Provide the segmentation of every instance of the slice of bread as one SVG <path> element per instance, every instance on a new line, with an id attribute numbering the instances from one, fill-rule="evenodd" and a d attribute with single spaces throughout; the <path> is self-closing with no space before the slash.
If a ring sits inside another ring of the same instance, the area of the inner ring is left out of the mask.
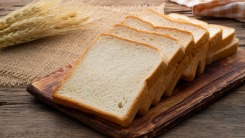
<path id="1" fill-rule="evenodd" d="M 184 79 L 188 81 L 190 81 L 194 79 L 197 71 L 198 73 L 198 75 L 204 71 L 205 66 L 200 66 L 198 65 L 206 62 L 206 55 L 208 47 L 207 48 L 206 42 L 207 44 L 209 39 L 209 35 L 208 30 L 198 25 L 192 24 L 193 23 L 182 22 L 165 15 L 161 14 L 151 10 L 147 10 L 147 11 L 142 12 L 136 16 L 151 23 L 155 26 L 162 26 L 166 27 L 175 28 L 192 33 L 195 43 L 195 48 L 197 52 L 202 54 L 197 56 L 194 52 L 193 50 L 192 54 L 192 58 L 194 59 L 192 62 L 185 71 L 182 77 Z"/>
<path id="2" fill-rule="evenodd" d="M 209 33 L 210 37 L 209 42 L 209 47 L 213 47 L 217 45 L 222 39 L 222 29 L 220 27 L 209 25 L 208 23 L 201 21 L 198 20 L 193 18 L 188 17 L 184 15 L 173 13 L 167 15 L 175 19 L 191 23 L 202 26 L 203 27 L 207 29 Z"/>
<path id="3" fill-rule="evenodd" d="M 222 48 L 217 51 L 213 52 L 212 54 L 208 55 L 207 60 L 207 65 L 219 60 L 229 56 L 235 53 L 236 53 L 236 52 L 238 48 L 239 39 L 235 38 L 234 38 L 232 42 L 229 43 Z"/>
<path id="4" fill-rule="evenodd" d="M 91 113 L 118 124 L 125 127 L 130 125 L 139 109 L 147 97 L 148 91 L 155 83 L 158 77 L 162 74 L 162 70 L 166 67 L 163 62 L 164 56 L 160 50 L 154 47 L 144 44 L 124 39 L 114 36 L 104 34 L 97 38 L 97 39 L 88 49 L 79 60 L 74 68 L 65 79 L 58 86 L 52 96 L 55 102 L 67 106 L 84 111 L 85 112 Z"/>
<path id="5" fill-rule="evenodd" d="M 172 77 L 165 81 L 168 90 L 167 90 L 163 93 L 163 91 L 158 92 L 155 97 L 152 104 L 155 105 L 157 105 L 161 98 L 164 93 L 165 96 L 170 96 L 172 93 L 172 91 L 175 86 L 182 75 L 189 62 L 191 61 L 191 54 L 190 54 L 195 45 L 193 37 L 191 33 L 177 29 L 170 28 L 166 27 L 155 27 L 150 23 L 139 18 L 135 16 L 127 16 L 123 22 L 122 23 L 122 24 L 127 25 L 131 27 L 133 27 L 139 30 L 147 31 L 152 32 L 158 33 L 163 35 L 167 35 L 178 40 L 179 42 L 185 50 L 185 57 L 188 56 L 188 58 L 184 60 L 181 60 L 176 67 L 171 67 L 167 68 L 168 72 L 171 76 L 175 76 L 174 78 Z"/>
<path id="6" fill-rule="evenodd" d="M 174 72 L 178 66 L 178 62 L 180 62 L 183 58 L 185 54 L 185 53 L 182 47 L 178 42 L 178 41 L 170 37 L 155 33 L 145 32 L 147 31 L 141 31 L 131 27 L 125 25 L 119 24 L 112 27 L 114 28 L 109 31 L 109 34 L 115 35 L 124 38 L 143 43 L 156 47 L 160 49 L 164 55 L 167 55 L 167 62 L 168 66 L 167 70 L 164 70 L 165 74 L 164 78 L 160 79 L 159 80 L 159 81 L 164 80 L 162 85 L 158 85 L 162 87 L 163 85 L 168 84 L 172 77 Z M 153 91 L 149 96 L 149 97 L 142 106 L 139 111 L 139 114 L 143 114 L 143 115 L 147 113 L 152 102 L 157 92 L 158 93 L 163 93 L 164 89 L 157 88 L 158 91 Z"/>

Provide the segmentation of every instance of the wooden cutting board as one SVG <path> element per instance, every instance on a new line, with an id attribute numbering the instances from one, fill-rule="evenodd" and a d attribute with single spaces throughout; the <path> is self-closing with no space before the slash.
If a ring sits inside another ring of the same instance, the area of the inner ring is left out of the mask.
<path id="1" fill-rule="evenodd" d="M 152 107 L 147 115 L 143 117 L 137 117 L 129 128 L 124 128 L 112 123 L 102 119 L 100 117 L 57 104 L 53 100 L 51 96 L 53 91 L 59 83 L 71 69 L 73 65 L 68 65 L 43 78 L 28 85 L 27 91 L 42 101 L 66 114 L 71 116 L 107 135 L 114 137 L 152 137 L 157 135 L 167 130 L 181 122 L 193 114 L 211 104 L 219 99 L 226 94 L 230 92 L 230 90 L 240 85 L 245 83 L 245 50 L 241 49 L 238 49 L 238 53 L 220 61 L 214 63 L 206 67 L 205 73 L 193 81 L 191 82 L 179 82 L 175 90 L 176 94 L 168 98 L 163 98 L 160 103 L 160 104 L 155 107 Z"/>

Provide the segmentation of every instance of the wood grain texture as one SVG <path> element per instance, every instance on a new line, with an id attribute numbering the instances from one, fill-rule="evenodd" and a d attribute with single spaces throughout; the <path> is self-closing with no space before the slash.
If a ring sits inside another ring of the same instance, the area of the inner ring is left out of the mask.
<path id="1" fill-rule="evenodd" d="M 176 94 L 170 97 L 162 99 L 162 101 L 155 107 L 151 108 L 149 112 L 146 116 L 142 117 L 137 117 L 133 122 L 128 128 L 124 128 L 117 125 L 113 123 L 107 121 L 97 116 L 63 106 L 55 103 L 52 98 L 52 94 L 55 89 L 59 83 L 63 80 L 66 75 L 73 67 L 70 65 L 60 69 L 49 75 L 27 86 L 27 91 L 42 101 L 66 114 L 71 116 L 107 135 L 114 137 L 152 137 L 160 134 L 168 130 L 182 121 L 193 114 L 209 105 L 218 100 L 223 96 L 230 92 L 230 90 L 239 86 L 245 82 L 245 61 L 244 57 L 245 53 L 245 50 L 239 49 L 237 53 L 225 59 L 210 65 L 206 67 L 205 73 L 201 76 L 191 82 L 180 82 L 177 87 Z"/>
<path id="2" fill-rule="evenodd" d="M 21 87 L 15 88 L 0 88 L 0 138 L 10 137 L 23 138 L 29 137 L 34 138 L 40 138 L 44 137 L 53 138 L 58 137 L 65 138 L 70 137 L 74 138 L 89 137 L 107 137 L 99 132 L 94 130 L 80 122 L 59 112 L 37 100 L 27 92 L 25 86 Z M 191 117 L 172 129 L 158 136 L 158 137 L 171 138 L 180 138 L 184 137 L 191 138 L 204 138 L 208 137 L 213 138 L 239 138 L 245 137 L 245 106 L 244 102 L 245 96 L 245 86 L 244 84 L 240 87 L 231 91 L 231 93 L 212 105 Z M 165 9 L 166 13 L 176 12 L 200 19 L 209 23 L 225 25 L 232 27 L 236 29 L 236 35 L 240 40 L 239 47 L 245 47 L 245 28 L 244 24 L 235 20 L 204 17 L 196 17 L 191 14 L 191 9 L 189 8 L 172 3 L 167 0 L 136 0 L 132 1 L 126 0 L 100 0 L 94 1 L 94 0 L 90 2 L 99 5 L 124 5 L 159 4 L 166 1 L 166 7 Z M 34 0 L 0 0 L 0 16 L 4 16 L 8 13 L 21 7 Z"/>

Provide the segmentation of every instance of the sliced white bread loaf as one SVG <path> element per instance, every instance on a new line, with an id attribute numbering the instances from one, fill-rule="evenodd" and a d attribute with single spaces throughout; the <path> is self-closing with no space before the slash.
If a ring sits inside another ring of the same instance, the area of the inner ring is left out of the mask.
<path id="1" fill-rule="evenodd" d="M 207 42 L 208 44 L 209 36 L 208 30 L 198 25 L 193 24 L 185 22 L 178 21 L 170 17 L 156 12 L 151 10 L 147 10 L 147 11 L 142 12 L 136 16 L 151 23 L 155 26 L 162 26 L 166 27 L 175 28 L 192 33 L 195 43 L 195 47 L 192 53 L 192 60 L 190 65 L 188 66 L 183 75 L 182 78 L 188 81 L 190 81 L 194 79 L 197 71 L 199 73 L 204 71 L 205 65 L 204 67 L 206 60 L 206 55 L 208 47 Z M 196 54 L 197 52 L 201 54 L 198 55 Z"/>
<path id="2" fill-rule="evenodd" d="M 65 79 L 58 86 L 52 96 L 55 102 L 67 106 L 97 115 L 103 118 L 125 127 L 130 125 L 139 109 L 147 97 L 148 91 L 151 88 L 166 66 L 163 62 L 164 56 L 160 50 L 154 47 L 144 44 L 124 39 L 114 36 L 104 34 L 97 38 L 97 39 L 82 56 L 74 68 Z"/>
<path id="3" fill-rule="evenodd" d="M 112 27 L 114 28 L 110 30 L 109 34 L 115 35 L 124 38 L 128 39 L 142 43 L 148 44 L 152 46 L 156 47 L 160 49 L 164 55 L 167 55 L 167 62 L 168 66 L 167 70 L 163 71 L 165 75 L 160 79 L 159 79 L 163 84 L 159 83 L 159 87 L 155 88 L 159 91 L 153 91 L 145 101 L 139 111 L 139 114 L 143 114 L 143 115 L 147 113 L 152 102 L 154 98 L 157 93 L 163 93 L 165 89 L 161 86 L 168 84 L 171 79 L 172 79 L 173 75 L 173 74 L 177 68 L 178 64 L 178 62 L 182 60 L 185 54 L 185 53 L 182 47 L 178 42 L 178 41 L 170 37 L 155 33 L 145 32 L 147 31 L 141 31 L 131 27 L 125 25 L 119 24 Z"/>
<path id="4" fill-rule="evenodd" d="M 166 90 L 163 94 L 161 90 L 161 92 L 157 93 L 154 99 L 152 104 L 155 105 L 160 101 L 162 95 L 169 96 L 172 94 L 173 89 L 177 83 L 177 82 L 180 78 L 182 76 L 183 72 L 191 60 L 191 54 L 190 54 L 195 45 L 193 37 L 191 33 L 177 29 L 170 28 L 164 27 L 155 27 L 150 23 L 139 18 L 135 16 L 127 16 L 123 22 L 122 23 L 122 24 L 127 25 L 131 27 L 133 27 L 139 30 L 147 31 L 152 32 L 158 33 L 163 35 L 167 35 L 176 39 L 177 39 L 182 46 L 185 50 L 185 60 L 181 60 L 178 64 L 178 66 L 176 70 L 172 68 L 167 68 L 168 71 L 171 76 L 175 76 L 170 79 L 172 80 L 166 80 Z"/>
<path id="5" fill-rule="evenodd" d="M 207 60 L 207 65 L 219 60 L 229 56 L 237 52 L 239 41 L 239 39 L 235 38 L 234 37 L 233 41 L 227 44 L 223 47 L 217 51 L 213 52 L 212 54 L 208 55 Z"/>

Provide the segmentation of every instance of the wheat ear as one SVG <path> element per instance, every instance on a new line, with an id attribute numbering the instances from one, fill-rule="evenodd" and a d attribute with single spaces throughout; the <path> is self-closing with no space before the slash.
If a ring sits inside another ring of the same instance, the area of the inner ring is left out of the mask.
<path id="1" fill-rule="evenodd" d="M 3 47 L 11 46 L 25 42 L 31 41 L 36 39 L 52 35 L 54 35 L 79 28 L 86 23 L 89 18 L 89 15 L 77 13 L 79 12 L 88 10 L 88 6 L 87 8 L 85 4 L 84 7 L 78 7 L 72 8 L 67 5 L 60 0 L 39 0 L 33 2 L 26 6 L 0 19 L 0 48 Z"/>

